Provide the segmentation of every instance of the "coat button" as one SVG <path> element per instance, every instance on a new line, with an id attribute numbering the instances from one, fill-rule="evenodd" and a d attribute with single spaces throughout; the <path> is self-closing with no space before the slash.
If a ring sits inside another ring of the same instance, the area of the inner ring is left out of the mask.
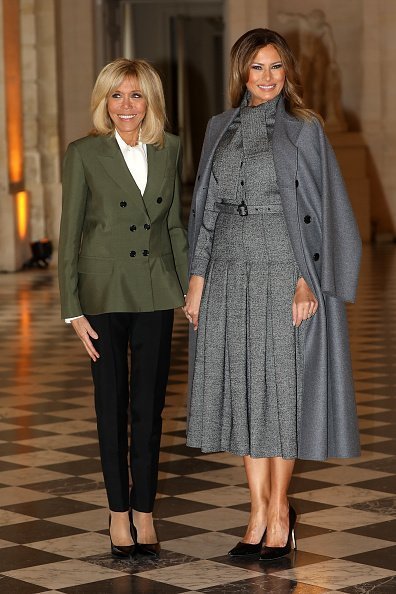
<path id="1" fill-rule="evenodd" d="M 144 224 L 144 228 L 145 230 L 149 230 L 151 228 L 150 224 L 146 224 L 148 223 Z"/>
<path id="2" fill-rule="evenodd" d="M 297 188 L 299 186 L 299 182 L 297 178 L 295 181 L 295 187 Z"/>
<path id="3" fill-rule="evenodd" d="M 130 250 L 130 257 L 135 257 L 136 255 L 136 251 L 132 250 L 131 252 Z"/>
<path id="4" fill-rule="evenodd" d="M 163 200 L 162 197 L 158 197 L 157 199 L 157 203 L 159 204 L 162 203 Z"/>
<path id="5" fill-rule="evenodd" d="M 147 256 L 149 255 L 149 251 L 147 250 L 143 250 L 142 254 L 143 256 Z"/>
<path id="6" fill-rule="evenodd" d="M 314 253 L 313 257 L 314 261 L 318 261 L 320 257 L 319 253 Z"/>
<path id="7" fill-rule="evenodd" d="M 125 201 L 121 201 L 120 203 L 120 207 L 123 208 L 125 208 L 127 206 L 127 202 Z"/>
<path id="8" fill-rule="evenodd" d="M 130 227 L 130 231 L 132 232 L 136 231 L 136 225 L 131 225 Z"/>
<path id="9" fill-rule="evenodd" d="M 304 222 L 307 224 L 309 224 L 311 221 L 311 217 L 310 215 L 306 215 L 304 218 Z"/>
<path id="10" fill-rule="evenodd" d="M 198 173 L 197 180 L 199 181 L 201 177 L 200 173 L 199 175 Z"/>

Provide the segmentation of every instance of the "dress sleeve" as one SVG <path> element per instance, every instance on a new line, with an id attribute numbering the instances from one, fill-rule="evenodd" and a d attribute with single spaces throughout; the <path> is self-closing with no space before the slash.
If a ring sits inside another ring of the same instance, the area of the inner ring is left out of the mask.
<path id="1" fill-rule="evenodd" d="M 209 188 L 203 216 L 202 224 L 199 232 L 195 251 L 191 267 L 191 275 L 195 275 L 205 277 L 208 265 L 211 255 L 214 231 L 218 215 L 215 199 L 213 194 L 210 190 L 212 184 L 209 182 Z"/>

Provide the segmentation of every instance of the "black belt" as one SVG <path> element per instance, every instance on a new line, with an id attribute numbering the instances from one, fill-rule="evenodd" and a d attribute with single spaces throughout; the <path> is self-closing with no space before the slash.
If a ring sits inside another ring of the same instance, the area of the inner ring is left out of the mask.
<path id="1" fill-rule="evenodd" d="M 216 207 L 219 212 L 229 214 L 236 214 L 242 216 L 278 213 L 283 212 L 282 204 L 264 205 L 248 205 L 244 204 L 236 205 L 232 204 L 216 203 Z"/>

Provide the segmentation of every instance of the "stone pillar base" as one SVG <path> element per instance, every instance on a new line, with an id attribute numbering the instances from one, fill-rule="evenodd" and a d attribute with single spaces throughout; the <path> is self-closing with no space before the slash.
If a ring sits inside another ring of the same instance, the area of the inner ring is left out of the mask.
<path id="1" fill-rule="evenodd" d="M 356 132 L 345 132 L 333 133 L 329 132 L 328 136 L 335 152 L 344 178 L 349 196 L 357 221 L 361 235 L 363 241 L 367 242 L 371 240 L 372 233 L 370 215 L 370 180 L 368 175 L 367 154 L 367 150 L 366 145 L 361 135 Z"/>

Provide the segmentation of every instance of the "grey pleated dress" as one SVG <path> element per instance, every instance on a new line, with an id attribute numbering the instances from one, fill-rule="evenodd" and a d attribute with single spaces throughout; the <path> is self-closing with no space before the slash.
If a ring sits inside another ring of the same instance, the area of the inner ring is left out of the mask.
<path id="1" fill-rule="evenodd" d="M 292 303 L 299 274 L 285 222 L 274 167 L 271 142 L 277 99 L 254 107 L 242 106 L 239 115 L 225 132 L 215 152 L 204 217 L 192 266 L 192 273 L 206 278 L 200 310 L 195 362 L 190 399 L 187 445 L 199 448 L 204 452 L 227 451 L 241 456 L 297 458 L 297 442 L 302 387 L 304 322 L 297 330 L 292 326 Z M 235 207 L 243 202 L 250 213 L 241 217 Z"/>

